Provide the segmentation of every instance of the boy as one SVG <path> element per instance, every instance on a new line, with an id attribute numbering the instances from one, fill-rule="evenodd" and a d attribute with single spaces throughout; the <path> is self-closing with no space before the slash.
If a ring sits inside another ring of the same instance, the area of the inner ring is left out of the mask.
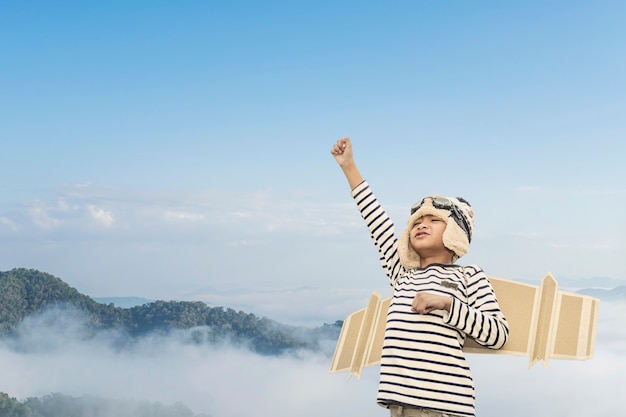
<path id="1" fill-rule="evenodd" d="M 389 308 L 382 352 L 377 404 L 390 409 L 391 417 L 418 417 L 475 416 L 475 401 L 473 380 L 462 350 L 466 334 L 488 348 L 499 349 L 505 344 L 508 336 L 508 325 L 485 273 L 476 265 L 462 267 L 453 263 L 460 257 L 467 253 L 473 232 L 473 210 L 467 202 L 461 199 L 432 196 L 426 197 L 412 207 L 407 226 L 399 239 L 395 238 L 394 225 L 380 205 L 356 166 L 350 140 L 344 137 L 334 144 L 331 151 L 347 179 L 360 212 L 378 249 L 381 262 L 393 289 L 392 301 Z"/>

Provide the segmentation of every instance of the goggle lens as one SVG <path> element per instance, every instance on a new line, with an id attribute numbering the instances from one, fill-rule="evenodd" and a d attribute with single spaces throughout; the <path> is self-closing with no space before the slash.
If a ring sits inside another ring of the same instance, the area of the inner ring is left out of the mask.
<path id="1" fill-rule="evenodd" d="M 455 207 L 453 202 L 447 198 L 441 197 L 426 197 L 419 202 L 415 204 L 411 207 L 411 212 L 410 210 L 411 215 L 413 214 L 422 207 L 427 198 L 431 200 L 433 207 L 440 209 L 451 210 Z"/>

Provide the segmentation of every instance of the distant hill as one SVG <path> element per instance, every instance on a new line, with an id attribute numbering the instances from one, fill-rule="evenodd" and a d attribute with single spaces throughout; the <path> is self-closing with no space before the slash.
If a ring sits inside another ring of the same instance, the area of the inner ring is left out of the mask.
<path id="1" fill-rule="evenodd" d="M 75 397 L 58 393 L 54 393 L 40 397 L 31 397 L 21 401 L 0 391 L 0 417 L 34 417 L 67 416 L 81 416 L 100 417 L 114 415 L 118 417 L 154 416 L 163 417 L 211 417 L 206 414 L 195 414 L 186 406 L 181 403 L 166 405 L 159 402 L 155 403 L 127 400 L 115 400 L 89 396 Z M 110 410 L 115 410 L 113 415 Z"/>
<path id="2" fill-rule="evenodd" d="M 150 303 L 155 301 L 155 300 L 138 297 L 98 297 L 93 299 L 102 304 L 112 304 L 117 307 L 128 308 Z"/>
<path id="3" fill-rule="evenodd" d="M 103 304 L 79 292 L 55 276 L 32 269 L 17 268 L 6 272 L 0 272 L 0 337 L 11 337 L 15 332 L 24 318 L 54 306 L 71 306 L 83 312 L 87 318 L 93 330 L 120 329 L 131 339 L 151 333 L 165 334 L 171 331 L 183 329 L 193 329 L 193 343 L 219 343 L 226 340 L 230 343 L 247 347 L 260 354 L 273 355 L 297 349 L 305 349 L 319 351 L 323 343 L 329 339 L 337 340 L 342 325 L 341 321 L 311 329 L 288 326 L 266 318 L 259 318 L 253 314 L 222 307 L 211 307 L 200 301 L 157 301 L 146 303 L 128 308 L 118 307 L 113 303 Z"/>
<path id="4" fill-rule="evenodd" d="M 609 290 L 615 288 L 622 286 L 626 286 L 626 280 L 608 277 L 602 277 L 584 278 L 576 279 L 564 277 L 557 277 L 559 287 L 563 289 L 570 289 L 581 290 L 589 288 L 600 288 Z"/>
<path id="5" fill-rule="evenodd" d="M 577 293 L 590 296 L 595 297 L 603 301 L 626 301 L 626 286 L 620 286 L 610 290 L 593 288 L 585 289 L 577 291 Z"/>

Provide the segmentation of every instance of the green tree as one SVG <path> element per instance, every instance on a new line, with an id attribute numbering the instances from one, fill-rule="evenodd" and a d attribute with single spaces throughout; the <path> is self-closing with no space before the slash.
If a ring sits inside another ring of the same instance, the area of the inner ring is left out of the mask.
<path id="1" fill-rule="evenodd" d="M 56 277 L 33 269 L 18 268 L 7 272 L 0 272 L 0 336 L 12 333 L 23 319 L 29 315 L 56 305 L 70 305 L 84 313 L 87 318 L 88 334 L 95 334 L 98 329 L 119 329 L 122 335 L 116 342 L 116 348 L 123 348 L 137 338 L 151 333 L 164 334 L 174 331 L 189 330 L 185 338 L 190 343 L 233 343 L 261 354 L 275 355 L 299 349 L 320 350 L 320 340 L 337 339 L 341 326 L 341 322 L 312 329 L 305 329 L 284 325 L 264 317 L 260 318 L 253 314 L 222 307 L 211 307 L 201 302 L 157 301 L 128 309 L 102 304 L 82 294 Z"/>
<path id="2" fill-rule="evenodd" d="M 9 397 L 9 395 L 3 392 L 0 392 L 0 417 L 33 417 L 33 414 L 31 410 L 27 405 L 20 402 L 15 398 Z"/>

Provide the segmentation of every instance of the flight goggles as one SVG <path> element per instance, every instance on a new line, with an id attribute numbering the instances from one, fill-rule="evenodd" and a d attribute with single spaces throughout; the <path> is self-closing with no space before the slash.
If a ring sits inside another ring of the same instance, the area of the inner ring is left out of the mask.
<path id="1" fill-rule="evenodd" d="M 433 207 L 438 209 L 442 209 L 450 211 L 452 216 L 461 229 L 463 230 L 468 238 L 468 242 L 471 242 L 471 230 L 468 221 L 463 213 L 452 200 L 444 197 L 425 197 L 419 202 L 415 204 L 411 207 L 410 214 L 412 215 L 421 208 L 427 199 L 430 199 Z"/>

